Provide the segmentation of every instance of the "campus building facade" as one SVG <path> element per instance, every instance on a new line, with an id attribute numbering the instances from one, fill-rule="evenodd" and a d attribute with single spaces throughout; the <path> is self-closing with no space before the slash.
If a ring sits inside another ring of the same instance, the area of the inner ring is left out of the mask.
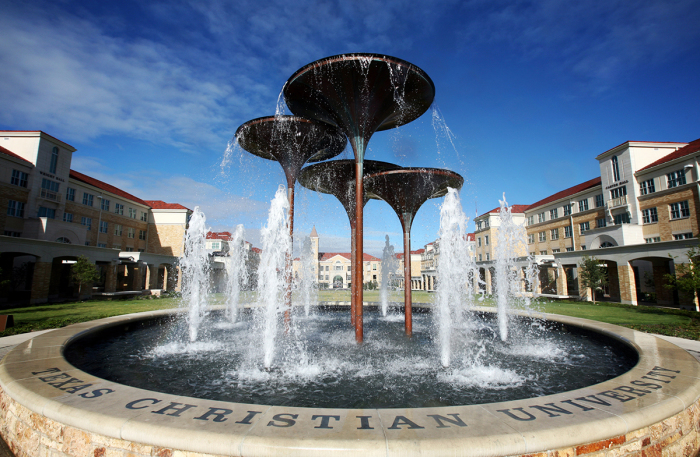
<path id="1" fill-rule="evenodd" d="M 38 303 L 60 299 L 74 298 L 77 290 L 70 277 L 70 265 L 82 254 L 99 267 L 102 276 L 93 290 L 88 287 L 84 297 L 92 293 L 107 295 L 122 293 L 137 293 L 145 289 L 174 289 L 178 284 L 177 259 L 184 251 L 184 236 L 191 211 L 182 205 L 152 200 L 144 200 L 107 183 L 71 169 L 73 147 L 41 131 L 0 131 L 0 225 L 2 229 L 0 240 L 0 266 L 4 278 L 10 280 L 3 295 L 6 301 Z"/>

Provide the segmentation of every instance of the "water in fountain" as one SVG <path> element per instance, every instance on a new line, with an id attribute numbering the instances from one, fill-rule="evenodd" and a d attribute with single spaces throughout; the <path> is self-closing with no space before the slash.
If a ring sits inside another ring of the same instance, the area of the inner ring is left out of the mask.
<path id="1" fill-rule="evenodd" d="M 468 247 L 467 228 L 468 220 L 463 211 L 457 190 L 450 187 L 441 208 L 440 215 L 439 244 L 440 255 L 437 267 L 437 275 L 439 279 L 436 295 L 436 314 L 435 318 L 438 336 L 441 363 L 444 368 L 450 366 L 451 358 L 451 338 L 453 323 L 464 321 L 463 313 L 469 309 L 473 299 L 473 278 L 478 277 L 477 270 L 473 257 L 469 255 Z"/>
<path id="2" fill-rule="evenodd" d="M 280 185 L 271 203 L 267 224 L 261 231 L 261 238 L 262 252 L 258 272 L 258 304 L 263 310 L 263 346 L 264 354 L 263 363 L 265 368 L 270 368 L 274 357 L 275 339 L 277 331 L 279 312 L 282 306 L 286 285 L 285 279 L 288 272 L 289 265 L 286 259 L 291 249 L 291 241 L 288 225 L 288 216 L 289 204 L 286 187 Z"/>
<path id="3" fill-rule="evenodd" d="M 191 217 L 185 238 L 184 254 L 179 258 L 179 264 L 183 272 L 182 295 L 184 303 L 188 310 L 187 318 L 189 329 L 189 339 L 192 343 L 197 340 L 201 323 L 204 316 L 209 297 L 209 261 L 206 246 L 205 236 L 208 231 L 205 215 L 200 211 L 199 207 L 195 207 L 194 211 Z"/>
<path id="4" fill-rule="evenodd" d="M 316 271 L 315 267 L 317 262 L 310 237 L 305 237 L 301 254 L 301 266 L 299 288 L 302 302 L 304 309 L 305 315 L 308 316 L 312 305 L 316 304 L 318 300 L 318 293 L 316 281 Z"/>
<path id="5" fill-rule="evenodd" d="M 236 228 L 230 241 L 230 246 L 229 255 L 225 260 L 225 264 L 227 276 L 226 293 L 226 316 L 231 323 L 236 322 L 238 315 L 238 306 L 241 288 L 246 286 L 248 278 L 247 271 L 247 252 L 244 239 L 245 233 L 244 226 L 240 223 Z"/>
<path id="6" fill-rule="evenodd" d="M 393 277 L 399 265 L 394 252 L 394 246 L 390 244 L 389 236 L 386 234 L 381 264 L 381 275 L 380 298 L 382 314 L 385 318 L 387 316 L 388 306 L 388 295 L 389 283 L 393 281 Z"/>
<path id="7" fill-rule="evenodd" d="M 524 225 L 515 223 L 512 218 L 511 209 L 508 205 L 504 193 L 503 200 L 499 200 L 500 206 L 499 218 L 500 226 L 497 232 L 495 250 L 495 290 L 498 312 L 499 333 L 502 341 L 506 341 L 508 337 L 508 312 L 510 308 L 524 297 L 523 280 L 520 276 L 522 272 L 515 264 L 519 253 L 523 256 L 526 251 L 526 233 Z M 533 268 L 529 268 L 529 273 L 531 276 Z"/>

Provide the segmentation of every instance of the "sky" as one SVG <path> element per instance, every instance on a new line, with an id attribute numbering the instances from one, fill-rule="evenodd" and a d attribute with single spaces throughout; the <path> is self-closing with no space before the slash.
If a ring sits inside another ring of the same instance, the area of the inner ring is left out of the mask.
<path id="1" fill-rule="evenodd" d="M 399 128 L 376 133 L 370 141 L 365 159 L 384 160 L 402 165 L 449 168 L 466 179 L 460 194 L 465 213 L 471 218 L 498 206 L 504 194 L 509 204 L 528 204 L 599 175 L 597 155 L 627 141 L 687 142 L 700 138 L 700 3 L 695 0 L 518 1 L 482 0 L 225 1 L 221 0 L 117 1 L 0 1 L 0 130 L 41 130 L 76 147 L 71 168 L 121 188 L 145 200 L 164 200 L 202 209 L 212 230 L 230 230 L 243 223 L 249 240 L 257 245 L 274 193 L 284 180 L 280 165 L 251 155 L 230 143 L 238 126 L 254 118 L 289 112 L 279 95 L 284 83 L 300 67 L 327 56 L 353 52 L 369 52 L 398 57 L 417 65 L 429 75 L 437 88 L 433 106 L 418 120 Z M 295 236 L 299 239 L 316 227 L 323 252 L 349 252 L 350 232 L 346 214 L 334 197 L 319 195 L 296 186 Z M 365 251 L 380 257 L 386 234 L 400 252 L 402 227 L 393 211 L 384 202 L 370 201 L 365 210 Z M 440 198 L 428 201 L 418 212 L 411 231 L 413 250 L 438 238 Z M 339 158 L 353 158 L 349 148 Z"/>

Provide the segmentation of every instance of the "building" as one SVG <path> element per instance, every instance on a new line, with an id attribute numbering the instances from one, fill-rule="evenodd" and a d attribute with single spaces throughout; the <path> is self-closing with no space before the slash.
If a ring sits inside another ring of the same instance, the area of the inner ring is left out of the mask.
<path id="1" fill-rule="evenodd" d="M 205 236 L 205 248 L 213 261 L 211 265 L 211 276 L 210 290 L 215 293 L 224 291 L 227 278 L 227 266 L 231 267 L 230 261 L 236 261 L 229 256 L 234 247 L 232 244 L 233 240 L 233 236 L 229 231 L 217 232 L 208 231 Z M 257 271 L 260 261 L 261 250 L 254 247 L 249 241 L 242 240 L 245 259 L 246 269 L 246 275 L 243 282 L 243 289 L 249 290 L 257 288 Z"/>
<path id="2" fill-rule="evenodd" d="M 527 252 L 540 266 L 538 292 L 563 297 L 590 299 L 590 292 L 580 285 L 577 270 L 584 256 L 595 256 L 607 270 L 610 284 L 600 298 L 630 304 L 649 302 L 670 306 L 696 307 L 692 299 L 678 295 L 665 286 L 663 275 L 675 273 L 675 262 L 688 263 L 686 253 L 690 246 L 697 245 L 698 225 L 698 194 L 700 179 L 700 139 L 689 143 L 626 142 L 598 155 L 600 176 L 553 194 L 527 207 L 524 211 L 527 233 Z"/>
<path id="3" fill-rule="evenodd" d="M 410 252 L 411 262 L 411 290 L 423 290 L 424 281 L 422 276 L 423 272 L 423 263 L 422 261 L 426 248 L 415 250 Z M 397 281 L 399 288 L 404 289 L 404 252 L 396 253 L 396 257 L 399 262 L 396 272 L 394 272 L 394 276 Z"/>
<path id="4" fill-rule="evenodd" d="M 93 292 L 98 294 L 137 293 L 145 289 L 172 289 L 178 286 L 177 259 L 184 251 L 184 236 L 191 211 L 180 204 L 144 200 L 116 187 L 70 168 L 75 148 L 41 131 L 0 131 L 0 223 L 3 235 L 0 239 L 0 265 L 3 277 L 11 280 L 3 299 L 10 303 L 21 302 L 38 303 L 75 297 L 77 290 L 70 277 L 70 265 L 82 254 L 99 267 L 103 276 L 92 291 L 88 288 L 86 296 Z"/>

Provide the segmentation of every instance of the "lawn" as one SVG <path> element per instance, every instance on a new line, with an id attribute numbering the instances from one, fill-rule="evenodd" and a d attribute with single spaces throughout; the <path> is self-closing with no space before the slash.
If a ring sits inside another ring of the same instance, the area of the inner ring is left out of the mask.
<path id="1" fill-rule="evenodd" d="M 700 313 L 689 311 L 641 306 L 620 305 L 615 303 L 599 303 L 595 305 L 589 302 L 539 300 L 533 306 L 537 311 L 596 320 L 648 332 L 680 337 L 689 339 L 700 340 Z M 15 326 L 0 333 L 0 337 L 37 330 L 62 327 L 74 323 L 87 321 L 111 316 L 155 310 L 178 308 L 183 301 L 179 298 L 161 298 L 159 299 L 136 299 L 113 301 L 89 301 L 69 303 L 37 305 L 3 310 L 2 314 L 13 314 Z M 350 301 L 350 291 L 319 291 L 319 301 Z M 431 303 L 435 294 L 417 291 L 412 294 L 414 303 Z M 379 302 L 379 291 L 365 291 L 363 299 L 367 302 Z M 390 301 L 403 302 L 402 291 L 391 292 Z M 245 293 L 241 298 L 242 303 L 255 301 L 255 293 Z M 224 303 L 224 296 L 214 294 L 212 304 L 220 304 Z M 478 303 L 485 306 L 493 306 L 493 302 L 488 299 Z"/>

